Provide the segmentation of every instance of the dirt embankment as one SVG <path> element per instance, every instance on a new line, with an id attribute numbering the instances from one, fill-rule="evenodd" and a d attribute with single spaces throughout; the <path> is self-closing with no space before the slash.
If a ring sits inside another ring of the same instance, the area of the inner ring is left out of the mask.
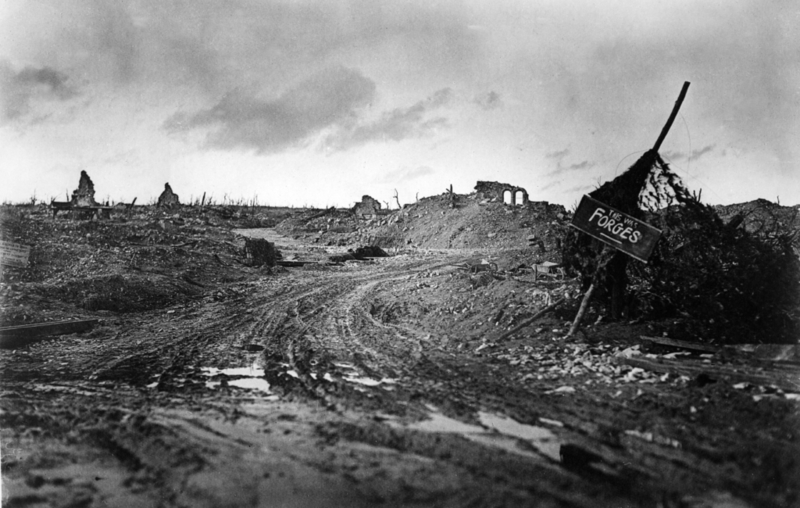
<path id="1" fill-rule="evenodd" d="M 412 247 L 434 249 L 499 249 L 535 247 L 534 256 L 553 261 L 559 256 L 559 240 L 571 217 L 561 205 L 511 206 L 492 200 L 480 200 L 475 194 L 457 195 L 453 201 L 446 195 L 424 198 L 399 210 L 384 211 L 373 216 L 359 217 L 350 210 L 333 209 L 309 211 L 286 220 L 279 224 L 276 229 L 283 234 L 322 245 L 343 246 L 373 244 L 385 248 L 401 248 Z"/>
<path id="2" fill-rule="evenodd" d="M 302 229 L 283 228 L 297 239 L 264 232 L 288 258 L 313 258 L 316 262 L 292 269 L 247 267 L 242 238 L 231 232 L 253 218 L 184 209 L 170 215 L 150 211 L 105 223 L 77 222 L 41 214 L 8 216 L 4 223 L 10 239 L 34 244 L 30 268 L 3 271 L 3 316 L 9 323 L 91 316 L 102 320 L 92 332 L 61 336 L 0 354 L 0 435 L 5 502 L 10 506 L 669 506 L 792 506 L 799 502 L 797 364 L 767 360 L 735 350 L 648 349 L 639 336 L 668 336 L 675 323 L 607 323 L 593 310 L 584 333 L 566 339 L 566 329 L 577 307 L 578 281 L 555 275 L 537 277 L 519 265 L 538 256 L 538 247 L 517 243 L 563 224 L 558 217 L 528 223 L 527 213 L 466 201 L 454 210 L 434 198 L 408 210 L 402 239 L 413 241 L 390 258 L 330 264 L 326 256 L 358 243 L 352 232 L 307 232 L 308 216 L 294 219 Z M 500 338 L 543 307 L 564 297 L 566 304 L 509 338 Z M 416 242 L 432 247 L 444 232 L 459 232 L 452 241 L 470 248 L 414 248 Z M 483 239 L 503 242 L 512 249 L 492 249 Z M 364 229 L 376 233 L 398 226 L 388 223 Z M 347 217 L 321 215 L 312 222 Z M 488 236 L 502 222 L 506 230 Z"/>

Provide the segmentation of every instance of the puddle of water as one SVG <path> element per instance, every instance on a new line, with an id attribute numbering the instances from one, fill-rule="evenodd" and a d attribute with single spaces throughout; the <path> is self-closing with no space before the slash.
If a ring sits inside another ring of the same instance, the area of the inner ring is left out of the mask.
<path id="1" fill-rule="evenodd" d="M 464 436 L 471 441 L 487 446 L 501 449 L 515 454 L 534 459 L 541 459 L 539 455 L 531 451 L 525 450 L 520 447 L 520 443 L 518 439 L 494 433 L 483 433 L 479 434 L 465 434 Z"/>
<path id="2" fill-rule="evenodd" d="M 430 406 L 429 419 L 404 426 L 396 422 L 386 421 L 390 426 L 405 428 L 427 432 L 459 434 L 472 441 L 529 457 L 540 457 L 535 454 L 520 447 L 520 440 L 528 443 L 541 454 L 556 462 L 560 462 L 561 457 L 560 453 L 561 445 L 557 435 L 546 428 L 523 424 L 505 416 L 484 412 L 478 412 L 478 418 L 481 426 L 469 424 L 444 416 Z"/>
<path id="3" fill-rule="evenodd" d="M 430 419 L 409 425 L 408 428 L 428 432 L 451 433 L 461 434 L 480 433 L 488 432 L 483 427 L 467 424 L 445 416 L 439 413 L 430 413 Z"/>
<path id="4" fill-rule="evenodd" d="M 246 389 L 258 390 L 271 395 L 270 385 L 266 380 L 258 378 L 241 378 L 228 381 L 228 385 Z M 222 384 L 218 381 L 207 381 L 205 384 L 207 388 L 212 389 L 216 388 Z"/>
<path id="5" fill-rule="evenodd" d="M 522 424 L 513 419 L 498 415 L 483 412 L 479 412 L 479 421 L 485 426 L 503 434 L 511 436 L 527 441 L 543 454 L 556 461 L 560 461 L 560 449 L 561 445 L 556 435 L 548 429 L 530 425 Z"/>
<path id="6" fill-rule="evenodd" d="M 221 374 L 232 377 L 236 376 L 253 377 L 262 377 L 265 373 L 263 369 L 255 364 L 249 367 L 221 369 L 210 367 L 201 367 L 201 371 L 208 376 L 215 376 Z"/>
<path id="7" fill-rule="evenodd" d="M 380 380 L 376 380 L 371 378 L 365 377 L 361 377 L 354 375 L 350 375 L 343 378 L 345 381 L 366 386 L 378 386 L 384 384 L 396 384 L 396 380 L 388 378 L 383 378 Z"/>
<path id="8" fill-rule="evenodd" d="M 229 381 L 228 385 L 235 386 L 242 388 L 258 390 L 270 394 L 271 392 L 269 383 L 265 379 L 255 378 L 242 378 Z"/>
<path id="9" fill-rule="evenodd" d="M 211 377 L 222 374 L 231 377 L 239 377 L 228 381 L 228 385 L 248 389 L 257 390 L 271 395 L 270 385 L 263 377 L 265 373 L 263 369 L 256 360 L 251 366 L 247 367 L 220 369 L 213 367 L 201 367 L 200 369 L 204 375 Z M 206 388 L 213 389 L 221 385 L 221 381 L 206 381 Z"/>

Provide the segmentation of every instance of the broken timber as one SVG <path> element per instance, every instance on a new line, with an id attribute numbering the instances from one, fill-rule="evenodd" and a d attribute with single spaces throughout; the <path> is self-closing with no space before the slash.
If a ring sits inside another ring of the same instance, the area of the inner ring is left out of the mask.
<path id="1" fill-rule="evenodd" d="M 800 363 L 800 345 L 796 344 L 740 344 L 719 346 L 681 340 L 672 339 L 665 337 L 656 337 L 640 336 L 643 351 L 648 351 L 660 349 L 683 350 L 715 354 L 719 353 L 726 357 L 735 357 L 750 358 L 763 362 Z"/>
<path id="2" fill-rule="evenodd" d="M 497 343 L 506 339 L 517 332 L 528 326 L 535 321 L 545 314 L 553 310 L 563 303 L 567 298 L 562 298 L 539 311 L 533 316 L 527 319 L 511 330 L 505 333 L 498 338 L 496 341 Z"/>
<path id="3" fill-rule="evenodd" d="M 309 263 L 313 263 L 314 261 L 287 260 L 286 260 L 280 260 L 276 261 L 277 266 L 290 267 L 301 267 Z"/>
<path id="4" fill-rule="evenodd" d="M 72 203 L 69 201 L 63 202 L 53 201 L 50 203 L 50 207 L 53 212 L 53 217 L 54 219 L 59 211 L 70 211 L 72 208 Z"/>
<path id="5" fill-rule="evenodd" d="M 705 363 L 701 360 L 692 360 L 688 359 L 674 360 L 663 358 L 645 358 L 639 357 L 623 358 L 616 358 L 617 363 L 647 370 L 654 372 L 687 377 L 695 379 L 702 375 L 714 381 L 725 380 L 734 383 L 746 382 L 753 385 L 772 386 L 790 392 L 800 392 L 800 369 L 787 365 L 780 367 L 762 368 L 755 368 L 744 365 L 717 364 Z"/>
<path id="6" fill-rule="evenodd" d="M 5 327 L 0 327 L 0 348 L 12 348 L 27 345 L 42 340 L 48 336 L 83 332 L 89 330 L 98 323 L 98 319 L 89 319 L 87 320 L 65 321 L 42 323 Z"/>
<path id="7" fill-rule="evenodd" d="M 697 351 L 701 351 L 711 353 L 715 353 L 719 351 L 720 347 L 711 345 L 667 338 L 665 337 L 656 337 L 640 336 L 640 340 L 645 341 L 643 345 L 647 347 L 651 347 L 651 345 L 666 346 L 673 348 L 683 349 Z"/>

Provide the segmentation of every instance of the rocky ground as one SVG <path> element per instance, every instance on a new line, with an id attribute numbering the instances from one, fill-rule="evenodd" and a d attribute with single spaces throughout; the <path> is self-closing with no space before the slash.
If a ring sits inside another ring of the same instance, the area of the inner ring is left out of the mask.
<path id="1" fill-rule="evenodd" d="M 0 429 L 4 506 L 649 506 L 658 507 L 797 506 L 800 481 L 798 426 L 800 368 L 792 354 L 764 356 L 748 348 L 675 348 L 641 337 L 668 338 L 680 321 L 610 323 L 592 309 L 585 332 L 565 338 L 580 296 L 577 281 L 559 274 L 534 276 L 532 263 L 558 260 L 558 240 L 570 217 L 562 208 L 522 209 L 460 195 L 455 207 L 440 196 L 370 219 L 358 219 L 346 210 L 187 208 L 166 212 L 144 207 L 100 221 L 76 221 L 36 208 L 5 207 L 1 220 L 4 239 L 33 245 L 28 268 L 3 268 L 0 294 L 4 326 L 95 317 L 100 323 L 88 332 L 60 336 L 0 352 Z M 251 267 L 243 254 L 244 236 L 275 241 L 284 259 L 301 266 Z M 391 257 L 333 263 L 330 257 L 369 243 L 381 245 Z M 509 336 L 542 308 L 564 299 L 556 309 Z"/>

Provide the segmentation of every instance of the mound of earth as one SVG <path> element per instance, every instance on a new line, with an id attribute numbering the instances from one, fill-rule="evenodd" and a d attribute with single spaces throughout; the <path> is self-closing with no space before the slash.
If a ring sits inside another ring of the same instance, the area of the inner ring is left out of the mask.
<path id="1" fill-rule="evenodd" d="M 70 281 L 58 287 L 50 288 L 45 292 L 52 296 L 69 301 L 80 302 L 81 307 L 91 311 L 104 310 L 122 313 L 129 312 L 138 312 L 162 308 L 184 302 L 201 294 L 201 289 L 198 285 L 179 279 L 164 277 L 162 281 L 142 274 L 121 275 L 117 274 Z"/>
<path id="2" fill-rule="evenodd" d="M 76 221 L 60 217 L 52 219 L 47 208 L 20 208 L 4 207 L 0 212 L 2 240 L 31 246 L 28 266 L 21 268 L 3 267 L 0 271 L 0 297 L 4 303 L 0 311 L 0 323 L 7 326 L 38 322 L 81 318 L 94 311 L 108 311 L 116 313 L 142 312 L 185 303 L 198 297 L 214 284 L 240 281 L 246 277 L 237 265 L 244 261 L 243 239 L 229 231 L 224 224 L 216 226 L 215 212 L 182 208 L 179 213 L 164 214 L 148 206 L 102 221 Z"/>
<path id="3" fill-rule="evenodd" d="M 336 246 L 375 245 L 384 248 L 414 247 L 432 249 L 527 249 L 532 262 L 549 261 L 559 262 L 560 256 L 560 239 L 571 218 L 562 205 L 532 203 L 526 206 L 512 206 L 489 200 L 480 200 L 473 194 L 456 196 L 454 207 L 448 195 L 428 197 L 401 209 L 376 214 L 370 218 L 360 219 L 350 210 L 334 209 L 309 211 L 281 222 L 276 229 L 283 234 L 312 241 L 322 245 Z"/>

